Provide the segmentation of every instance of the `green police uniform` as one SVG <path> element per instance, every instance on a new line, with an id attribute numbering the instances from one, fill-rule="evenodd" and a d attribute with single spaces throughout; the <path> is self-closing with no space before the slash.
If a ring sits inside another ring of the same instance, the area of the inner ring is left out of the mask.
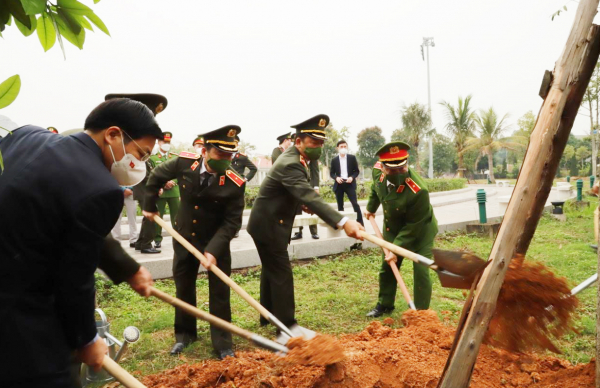
<path id="1" fill-rule="evenodd" d="M 277 136 L 278 143 L 279 141 L 279 146 L 274 148 L 272 152 L 271 159 L 272 164 L 275 164 L 276 161 L 281 154 L 285 151 L 283 147 L 281 145 L 286 139 L 290 139 L 291 137 L 291 132 L 282 135 L 278 137 Z"/>
<path id="2" fill-rule="evenodd" d="M 211 253 L 217 260 L 217 266 L 229 276 L 231 272 L 231 260 L 230 243 L 236 231 L 241 226 L 244 207 L 245 180 L 229 168 L 223 173 L 210 174 L 206 169 L 205 159 L 194 153 L 182 152 L 179 157 L 171 159 L 159 165 L 150 175 L 147 186 L 148 195 L 145 202 L 144 211 L 157 212 L 158 191 L 170 180 L 178 178 L 181 195 L 181 203 L 174 229 L 203 253 Z M 184 247 L 174 240 L 175 259 L 172 265 L 177 297 L 190 304 L 196 306 L 196 291 L 195 284 L 200 262 Z M 209 310 L 211 314 L 230 322 L 231 316 L 229 287 L 209 271 Z M 188 344 L 197 338 L 196 318 L 176 308 L 175 321 L 175 336 L 178 343 Z M 229 126 L 204 134 L 206 145 L 213 145 L 224 152 L 237 151 L 237 147 L 219 143 L 211 143 L 212 139 L 229 143 L 230 133 L 234 134 L 240 130 L 238 126 Z M 218 352 L 232 347 L 231 334 L 211 325 L 211 338 L 214 349 Z"/>
<path id="3" fill-rule="evenodd" d="M 176 185 L 170 189 L 163 187 L 163 191 L 156 203 L 161 217 L 163 217 L 165 213 L 166 207 L 168 204 L 170 215 L 170 221 L 172 226 L 175 227 L 175 221 L 179 209 L 180 201 L 180 193 L 177 180 L 173 180 Z M 177 157 L 177 155 L 169 152 L 163 155 L 160 151 L 156 154 L 151 156 L 150 161 L 153 170 L 154 169 L 163 163 L 169 160 Z M 162 241 L 162 228 L 156 224 L 154 240 L 157 245 L 160 245 Z M 167 135 L 165 131 L 165 140 Z"/>
<path id="4" fill-rule="evenodd" d="M 373 183 L 367 206 L 367 211 L 374 214 L 382 204 L 384 212 L 383 237 L 386 241 L 431 259 L 434 239 L 438 231 L 437 224 L 429 198 L 429 194 L 425 182 L 416 172 L 411 169 L 403 176 L 399 185 L 394 185 L 390 183 L 383 169 L 382 163 L 386 163 L 386 157 L 394 160 L 394 153 L 405 154 L 409 147 L 405 143 L 399 142 L 386 144 L 379 152 L 380 160 L 373 168 Z M 427 309 L 430 303 L 432 287 L 428 268 L 422 265 L 414 264 L 414 298 L 417 309 Z M 397 282 L 388 263 L 383 260 L 379 275 L 380 286 L 378 303 L 385 309 L 393 309 L 397 287 Z M 402 258 L 398 257 L 398 267 L 402 262 Z"/>
<path id="5" fill-rule="evenodd" d="M 251 162 L 249 158 L 244 154 L 239 152 L 233 157 L 231 166 L 237 173 L 243 177 L 249 182 L 255 175 L 258 169 L 255 164 Z M 244 174 L 247 167 L 249 171 L 247 175 Z"/>
<path id="6" fill-rule="evenodd" d="M 310 184 L 308 166 L 307 162 L 294 145 L 281 155 L 262 183 L 251 212 L 247 230 L 254 240 L 262 263 L 260 300 L 262 305 L 276 316 L 283 324 L 290 326 L 296 323 L 293 278 L 292 270 L 287 249 L 296 212 L 301 205 L 305 205 L 328 224 L 335 228 L 344 217 L 325 203 Z M 310 136 L 314 134 L 325 140 L 324 128 L 330 119 L 324 115 L 320 115 L 296 126 L 297 132 Z M 265 325 L 269 323 L 261 317 L 261 324 Z"/>

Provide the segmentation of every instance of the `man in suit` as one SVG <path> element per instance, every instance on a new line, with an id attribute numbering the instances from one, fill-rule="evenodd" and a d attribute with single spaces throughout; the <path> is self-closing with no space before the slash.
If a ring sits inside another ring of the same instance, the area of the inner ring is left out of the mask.
<path id="1" fill-rule="evenodd" d="M 180 201 L 180 193 L 177 179 L 173 180 L 169 180 L 162 189 L 162 191 L 157 202 L 157 206 L 161 217 L 164 216 L 167 206 L 169 207 L 170 221 L 172 226 L 175 227 L 174 223 L 179 209 Z M 164 162 L 177 157 L 177 155 L 170 152 L 172 136 L 172 132 L 164 132 L 164 137 L 162 140 L 158 139 L 158 152 L 150 157 L 150 161 L 152 170 Z M 154 240 L 155 244 L 155 248 L 160 248 L 163 239 L 162 234 L 162 228 L 158 225 L 156 225 Z"/>
<path id="2" fill-rule="evenodd" d="M 244 206 L 245 179 L 230 168 L 232 156 L 238 150 L 235 136 L 242 130 L 238 126 L 231 125 L 203 134 L 205 145 L 201 155 L 185 152 L 181 153 L 178 157 L 160 165 L 151 173 L 147 186 L 147 197 L 144 204 L 144 216 L 151 220 L 157 213 L 156 203 L 160 189 L 169 180 L 177 178 L 180 183 L 181 197 L 181 210 L 178 214 L 175 227 L 178 232 L 206 256 L 212 265 L 216 265 L 229 276 L 231 272 L 231 261 L 230 242 L 241 225 Z M 175 240 L 174 244 L 175 258 L 173 264 L 173 273 L 177 297 L 190 304 L 196 305 L 196 282 L 200 261 Z M 231 322 L 230 295 L 230 287 L 209 271 L 209 310 L 211 314 L 227 321 Z M 185 347 L 197 338 L 196 318 L 176 308 L 175 319 L 175 331 L 176 343 L 170 352 L 174 355 L 181 353 Z M 211 325 L 211 338 L 214 349 L 220 359 L 233 355 L 231 334 Z"/>
<path id="3" fill-rule="evenodd" d="M 279 156 L 292 144 L 292 140 L 290 136 L 292 132 L 288 132 L 288 133 L 282 135 L 276 138 L 278 139 L 279 145 L 273 149 L 271 157 L 271 161 L 274 165 L 276 161 Z"/>
<path id="4" fill-rule="evenodd" d="M 361 210 L 357 200 L 356 189 L 356 180 L 359 174 L 359 169 L 357 160 L 355 156 L 348 154 L 348 146 L 346 140 L 340 140 L 337 144 L 338 156 L 332 159 L 330 175 L 334 181 L 333 190 L 335 193 L 338 206 L 338 211 L 344 211 L 344 193 L 348 196 L 354 210 L 357 214 L 357 219 L 360 224 L 364 225 Z"/>
<path id="5" fill-rule="evenodd" d="M 284 324 L 289 327 L 296 325 L 293 278 L 292 270 L 287 249 L 296 212 L 299 207 L 312 214 L 316 214 L 334 228 L 343 228 L 348 236 L 361 239 L 358 232 L 364 229 L 360 224 L 343 216 L 326 204 L 310 184 L 307 160 L 317 160 L 321 155 L 323 144 L 326 139 L 325 130 L 330 118 L 326 115 L 319 115 L 291 127 L 296 129 L 297 136 L 295 145 L 282 154 L 261 185 L 258 196 L 252 208 L 247 230 L 255 242 L 262 263 L 260 303 Z M 261 325 L 267 325 L 267 321 L 261 316 Z"/>
<path id="6" fill-rule="evenodd" d="M 81 361 L 97 369 L 101 367 L 107 346 L 97 335 L 94 314 L 94 274 L 106 246 L 106 237 L 120 215 L 123 204 L 121 185 L 136 185 L 144 176 L 144 160 L 148 158 L 153 145 L 162 134 L 150 110 L 141 103 L 125 99 L 116 99 L 101 104 L 92 111 L 85 121 L 85 131 L 68 137 L 56 136 L 46 129 L 33 126 L 21 127 L 0 141 L 0 148 L 4 161 L 4 168 L 0 177 L 0 210 L 3 221 L 0 225 L 0 314 L 0 348 L 11 353 L 0 365 L 0 384 L 3 388 L 20 387 L 72 387 L 70 366 L 72 352 L 76 352 Z"/>
<path id="7" fill-rule="evenodd" d="M 383 206 L 384 213 L 383 236 L 386 241 L 431 259 L 434 240 L 438 230 L 437 223 L 430 201 L 427 187 L 423 179 L 414 170 L 409 168 L 407 164 L 410 146 L 403 142 L 392 142 L 385 145 L 377 151 L 379 162 L 373 167 L 373 181 L 365 215 L 367 219 L 374 217 L 379 205 Z M 400 268 L 403 258 L 397 258 L 395 254 L 390 253 L 383 258 L 379 275 L 379 295 L 377 304 L 366 316 L 371 317 L 378 317 L 394 310 L 395 297 L 397 288 L 397 282 L 388 263 L 395 260 Z M 414 300 L 417 309 L 428 309 L 430 303 L 432 288 L 428 267 L 413 263 L 414 277 Z"/>
<path id="8" fill-rule="evenodd" d="M 142 93 L 129 94 L 127 93 L 113 93 L 105 96 L 105 100 L 109 100 L 115 98 L 128 98 L 143 103 L 153 112 L 155 116 L 162 112 L 167 106 L 168 102 L 166 97 L 158 94 Z M 137 240 L 134 244 L 130 244 L 130 247 L 134 248 L 144 254 L 157 254 L 162 252 L 156 248 L 151 245 L 156 235 L 156 226 L 147 219 L 143 218 L 139 235 Z M 143 209 L 143 201 L 145 194 L 146 183 L 153 166 L 149 159 L 146 163 L 146 175 L 142 181 L 137 185 L 133 187 L 133 194 L 134 200 L 138 201 L 139 207 Z"/>

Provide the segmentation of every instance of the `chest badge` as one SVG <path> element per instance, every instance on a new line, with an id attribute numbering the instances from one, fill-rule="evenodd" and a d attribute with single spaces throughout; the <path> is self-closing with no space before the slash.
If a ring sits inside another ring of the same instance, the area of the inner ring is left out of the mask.
<path id="1" fill-rule="evenodd" d="M 199 161 L 195 161 L 191 166 L 191 170 L 194 171 L 195 171 L 195 170 L 199 165 L 200 164 Z"/>
<path id="2" fill-rule="evenodd" d="M 398 193 L 402 193 L 405 188 L 405 185 L 401 185 L 397 188 L 396 192 Z"/>

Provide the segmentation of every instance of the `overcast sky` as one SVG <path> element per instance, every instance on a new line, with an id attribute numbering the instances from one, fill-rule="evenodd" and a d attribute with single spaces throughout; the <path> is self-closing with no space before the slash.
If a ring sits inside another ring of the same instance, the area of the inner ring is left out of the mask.
<path id="1" fill-rule="evenodd" d="M 424 36 L 434 36 L 435 47 L 430 49 L 433 125 L 441 131 L 447 122 L 439 102 L 443 100 L 456 104 L 458 96 L 472 95 L 476 109 L 493 107 L 501 114 L 508 113 L 515 130 L 518 118 L 531 109 L 536 115 L 542 103 L 538 93 L 544 70 L 552 70 L 564 46 L 574 18 L 577 2 L 564 0 L 350 1 L 227 1 L 102 0 L 97 6 L 90 1 L 82 1 L 91 6 L 112 32 L 110 38 L 99 31 L 87 34 L 83 51 L 66 42 L 66 62 L 58 45 L 45 54 L 35 34 L 25 39 L 14 26 L 7 29 L 0 43 L 0 81 L 16 73 L 22 77 L 22 89 L 15 103 L 0 112 L 20 125 L 55 126 L 61 131 L 82 126 L 88 113 L 110 92 L 150 92 L 164 94 L 169 102 L 167 109 L 157 117 L 163 130 L 173 131 L 175 139 L 190 143 L 196 135 L 230 124 L 242 126 L 242 139 L 256 145 L 258 152 L 269 154 L 277 144 L 276 137 L 290 130 L 289 126 L 321 113 L 328 114 L 335 128 L 346 126 L 351 130 L 351 151 L 356 152 L 356 136 L 361 129 L 376 125 L 381 127 L 387 139 L 399 127 L 401 108 L 413 102 L 427 103 L 427 70 L 419 49 Z M 589 118 L 579 115 L 573 131 L 584 135 L 589 129 Z M 565 4 L 569 11 L 552 20 L 551 15 Z"/>

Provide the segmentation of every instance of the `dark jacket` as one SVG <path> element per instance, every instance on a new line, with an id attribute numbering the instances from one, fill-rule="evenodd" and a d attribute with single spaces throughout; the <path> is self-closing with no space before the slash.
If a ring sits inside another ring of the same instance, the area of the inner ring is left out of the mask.
<path id="1" fill-rule="evenodd" d="M 356 180 L 360 172 L 357 160 L 355 156 L 350 154 L 346 154 L 347 162 L 347 168 L 348 176 L 353 178 L 351 185 L 356 189 Z M 331 160 L 331 165 L 330 176 L 334 181 L 333 190 L 336 191 L 338 184 L 336 178 L 341 176 L 340 158 L 341 157 L 337 156 Z"/>
<path id="2" fill-rule="evenodd" d="M 248 181 L 252 180 L 255 175 L 257 171 L 257 167 L 245 154 L 241 153 L 237 153 L 233 158 L 231 166 L 237 173 L 243 177 Z M 245 170 L 247 167 L 249 171 L 247 177 L 245 174 Z"/>
<path id="3" fill-rule="evenodd" d="M 103 163 L 100 148 L 87 134 L 81 133 L 66 137 L 59 136 L 39 127 L 25 125 L 0 141 L 0 150 L 4 159 L 4 170 L 0 179 L 0 272 L 0 348 L 11 353 L 0 365 L 0 382 L 44 376 L 68 370 L 71 351 L 89 343 L 96 335 L 94 312 L 94 275 L 106 237 L 120 216 L 123 205 L 122 190 Z"/>
<path id="4" fill-rule="evenodd" d="M 200 173 L 203 160 L 199 155 L 191 153 L 184 153 L 191 157 L 179 157 L 163 163 L 152 171 L 146 187 L 147 196 L 144 202 L 144 211 L 157 212 L 156 204 L 159 189 L 168 181 L 177 178 L 180 186 L 181 202 L 176 221 L 175 230 L 199 249 L 203 249 L 218 258 L 230 254 L 230 242 L 241 227 L 242 221 L 242 215 L 245 205 L 244 198 L 245 180 L 232 170 L 227 170 L 225 174 L 219 174 L 205 190 L 200 191 Z"/>
<path id="5" fill-rule="evenodd" d="M 247 230 L 254 240 L 275 245 L 284 249 L 289 243 L 294 220 L 297 210 L 301 204 L 305 205 L 327 223 L 335 228 L 338 222 L 342 220 L 342 215 L 325 203 L 309 182 L 309 176 L 308 165 L 295 146 L 293 146 L 281 155 L 262 183 L 257 197 L 253 205 L 248 225 Z"/>

